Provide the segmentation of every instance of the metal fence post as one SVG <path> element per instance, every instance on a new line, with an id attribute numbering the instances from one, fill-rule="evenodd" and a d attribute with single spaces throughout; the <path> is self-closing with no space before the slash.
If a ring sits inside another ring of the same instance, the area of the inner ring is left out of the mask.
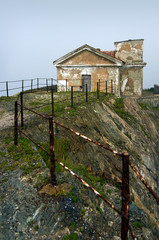
<path id="1" fill-rule="evenodd" d="M 67 78 L 66 80 L 66 93 L 67 91 Z"/>
<path id="2" fill-rule="evenodd" d="M 99 83 L 97 81 L 97 99 L 99 99 Z"/>
<path id="3" fill-rule="evenodd" d="M 37 89 L 39 89 L 39 78 L 37 78 Z"/>
<path id="4" fill-rule="evenodd" d="M 88 102 L 88 92 L 87 83 L 86 86 L 86 102 Z"/>
<path id="5" fill-rule="evenodd" d="M 71 86 L 71 105 L 73 108 L 73 86 Z"/>
<path id="6" fill-rule="evenodd" d="M 31 79 L 31 93 L 32 91 L 33 83 L 33 79 Z"/>
<path id="7" fill-rule="evenodd" d="M 129 154 L 127 153 L 123 153 L 122 156 L 122 206 L 121 211 L 122 215 L 121 230 L 121 239 L 124 240 L 128 240 L 128 236 L 129 222 L 129 202 L 130 198 L 129 183 Z"/>
<path id="8" fill-rule="evenodd" d="M 49 118 L 49 124 L 50 140 L 50 156 L 51 166 L 50 170 L 51 178 L 51 182 L 53 186 L 57 184 L 56 180 L 55 167 L 55 161 L 54 146 L 54 138 L 53 123 L 53 118 L 51 118 L 53 117 Z"/>
<path id="9" fill-rule="evenodd" d="M 8 82 L 6 82 L 6 89 L 7 97 L 9 97 L 8 86 Z"/>
<path id="10" fill-rule="evenodd" d="M 51 86 L 51 96 L 52 110 L 52 118 L 54 115 L 54 99 L 53 86 Z"/>
<path id="11" fill-rule="evenodd" d="M 113 93 L 113 80 L 111 80 L 111 93 Z"/>
<path id="12" fill-rule="evenodd" d="M 14 144 L 17 145 L 18 143 L 18 103 L 19 102 L 15 101 L 15 109 L 14 124 Z"/>
<path id="13" fill-rule="evenodd" d="M 46 79 L 46 89 L 48 93 L 48 79 Z"/>
<path id="14" fill-rule="evenodd" d="M 25 126 L 24 125 L 23 116 L 23 92 L 20 93 L 21 109 L 21 127 Z"/>
<path id="15" fill-rule="evenodd" d="M 106 96 L 107 94 L 107 80 L 106 82 Z"/>
<path id="16" fill-rule="evenodd" d="M 22 93 L 24 90 L 24 80 L 22 80 Z"/>

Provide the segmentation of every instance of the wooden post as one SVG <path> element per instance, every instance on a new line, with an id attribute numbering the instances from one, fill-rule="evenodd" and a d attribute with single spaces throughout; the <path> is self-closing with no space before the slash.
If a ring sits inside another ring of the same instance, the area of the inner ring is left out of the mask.
<path id="1" fill-rule="evenodd" d="M 113 80 L 111 80 L 111 92 L 113 95 Z"/>
<path id="2" fill-rule="evenodd" d="M 128 236 L 129 222 L 129 202 L 130 198 L 129 185 L 129 154 L 127 153 L 123 153 L 122 156 L 122 206 L 121 210 L 122 216 L 121 214 L 122 219 L 121 226 L 121 239 L 124 240 L 128 240 Z"/>
<path id="3" fill-rule="evenodd" d="M 86 102 L 88 102 L 88 92 L 87 83 L 86 86 Z"/>
<path id="4" fill-rule="evenodd" d="M 9 97 L 8 86 L 8 82 L 6 82 L 6 89 L 7 97 Z"/>
<path id="5" fill-rule="evenodd" d="M 51 168 L 50 167 L 51 181 L 51 182 L 54 187 L 57 183 L 56 181 L 55 166 L 55 161 L 54 146 L 54 138 L 53 123 L 53 118 L 51 118 L 53 117 L 49 118 L 49 124 L 50 140 L 50 154 Z"/>
<path id="6" fill-rule="evenodd" d="M 107 94 L 107 80 L 106 82 L 106 96 Z"/>
<path id="7" fill-rule="evenodd" d="M 14 144 L 17 145 L 18 143 L 18 104 L 16 100 L 15 102 L 15 109 L 14 124 Z"/>
<path id="8" fill-rule="evenodd" d="M 97 81 L 97 99 L 99 99 L 99 83 Z"/>
<path id="9" fill-rule="evenodd" d="M 71 86 L 71 107 L 73 107 L 73 86 Z"/>
<path id="10" fill-rule="evenodd" d="M 21 127 L 25 126 L 24 125 L 23 116 L 23 92 L 20 93 L 21 109 Z"/>
<path id="11" fill-rule="evenodd" d="M 51 86 L 51 96 L 52 110 L 52 118 L 54 115 L 54 97 L 53 90 L 53 86 Z"/>

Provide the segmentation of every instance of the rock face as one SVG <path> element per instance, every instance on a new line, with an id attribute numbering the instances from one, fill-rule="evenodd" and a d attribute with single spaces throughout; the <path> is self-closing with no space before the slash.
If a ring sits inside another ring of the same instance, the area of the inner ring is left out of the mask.
<path id="1" fill-rule="evenodd" d="M 42 176 L 49 177 L 49 170 L 42 164 L 27 175 L 22 169 L 15 167 L 13 170 L 1 167 L 0 184 L 0 190 L 1 194 L 0 203 L 0 223 L 1 227 L 0 234 L 0 239 L 16 239 L 20 240 L 25 239 L 45 239 L 49 240 L 66 239 L 99 239 L 103 240 L 107 239 L 111 239 L 115 240 L 120 239 L 120 216 L 115 212 L 92 192 L 86 188 L 68 172 L 64 172 L 58 171 L 57 176 L 58 187 L 54 194 L 54 189 L 50 189 L 50 186 L 43 182 Z M 159 164 L 159 109 L 154 110 L 148 106 L 139 105 L 134 98 L 125 98 L 123 102 L 113 99 L 107 100 L 97 103 L 84 106 L 76 111 L 76 116 L 62 118 L 58 118 L 57 121 L 119 152 L 126 151 L 130 154 L 131 161 L 157 194 L 159 195 L 159 180 L 158 176 Z M 121 159 L 115 156 L 111 153 L 68 132 L 56 125 L 55 139 L 62 139 L 60 143 L 65 144 L 65 151 L 60 160 L 65 162 L 65 164 L 87 181 L 94 184 L 95 189 L 101 190 L 105 197 L 119 209 L 121 206 L 121 192 L 120 188 L 121 178 Z M 130 190 L 131 194 L 130 211 L 130 222 L 138 239 L 159 239 L 159 208 L 156 202 L 144 185 L 140 181 L 134 172 L 130 168 Z M 44 143 L 48 142 L 48 122 L 32 118 L 30 122 L 25 122 L 26 131 L 34 140 Z M 15 159 L 9 160 L 11 155 L 5 142 L 6 136 L 12 133 L 12 129 L 8 128 L 1 131 L 0 139 L 1 145 L 0 153 L 1 162 L 9 165 Z M 88 176 L 84 175 L 84 170 L 83 165 L 88 171 Z M 59 152 L 55 150 L 56 157 L 61 156 Z M 65 186 L 66 192 L 62 192 L 63 186 Z M 33 146 L 34 152 L 38 150 Z M 69 147 L 66 147 L 66 143 L 69 143 Z M 39 179 L 42 179 L 39 186 Z M 42 157 L 40 161 L 43 162 Z"/>

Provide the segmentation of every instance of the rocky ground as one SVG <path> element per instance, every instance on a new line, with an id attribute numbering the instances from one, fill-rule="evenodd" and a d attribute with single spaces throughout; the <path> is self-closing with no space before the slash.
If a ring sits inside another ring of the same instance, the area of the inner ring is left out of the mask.
<path id="1" fill-rule="evenodd" d="M 120 239 L 120 216 L 93 193 L 85 187 L 69 173 L 57 167 L 57 187 L 50 186 L 50 174 L 47 165 L 46 157 L 38 151 L 34 144 L 27 142 L 20 136 L 18 148 L 14 146 L 13 137 L 14 102 L 16 97 L 8 99 L 2 99 L 0 103 L 0 195 L 0 239 L 6 240 L 43 239 L 51 240 L 64 239 L 84 239 L 99 240 L 111 239 L 116 240 Z M 124 103 L 113 98 L 108 98 L 104 100 L 89 104 L 84 104 L 73 109 L 64 105 L 64 111 L 56 116 L 56 120 L 95 140 L 108 145 L 115 150 L 121 152 L 124 150 L 129 152 L 131 156 L 131 160 L 157 193 L 159 194 L 158 186 L 159 182 L 158 178 L 159 160 L 158 156 L 159 152 L 159 120 L 158 122 L 159 113 L 158 109 L 154 109 L 138 104 L 135 99 L 124 98 Z M 121 205 L 121 191 L 120 186 L 121 180 L 121 160 L 117 158 L 112 154 L 75 136 L 56 126 L 55 139 L 55 154 L 58 159 L 64 163 L 83 178 L 96 189 L 100 192 L 119 209 Z M 159 210 L 155 201 L 134 173 L 130 170 L 131 201 L 130 206 L 130 221 L 137 239 L 159 239 L 159 225 L 158 218 Z M 48 122 L 27 112 L 25 114 L 25 131 L 28 135 L 44 145 L 48 144 Z M 37 107 L 39 102 L 48 102 L 48 94 L 33 94 L 25 98 L 26 106 Z M 47 113 L 47 108 L 38 110 Z M 59 99 L 67 97 L 61 95 Z"/>

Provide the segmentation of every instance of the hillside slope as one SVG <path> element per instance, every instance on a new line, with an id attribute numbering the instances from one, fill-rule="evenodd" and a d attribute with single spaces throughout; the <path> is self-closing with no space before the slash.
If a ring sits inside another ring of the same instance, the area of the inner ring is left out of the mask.
<path id="1" fill-rule="evenodd" d="M 0 221 L 1 225 L 0 239 L 101 239 L 112 239 L 116 240 L 120 239 L 120 216 L 89 190 L 84 187 L 81 183 L 67 172 L 57 166 L 57 180 L 59 188 L 55 189 L 46 184 L 49 182 L 49 171 L 46 166 L 48 158 L 31 143 L 20 137 L 18 148 L 13 146 L 13 129 L 12 122 L 8 125 L 5 119 L 13 118 L 13 107 L 14 99 L 7 103 L 2 100 L 1 109 L 1 135 L 0 139 L 1 145 L 0 151 L 1 165 L 1 201 L 0 205 L 1 211 Z M 159 180 L 158 176 L 159 164 L 159 108 L 154 109 L 142 104 L 138 104 L 136 99 L 128 98 L 122 99 L 106 98 L 105 100 L 94 103 L 85 104 L 72 111 L 71 108 L 65 107 L 65 112 L 61 115 L 55 117 L 57 121 L 119 152 L 126 151 L 130 154 L 131 161 L 159 196 Z M 115 205 L 119 210 L 121 205 L 121 191 L 120 187 L 121 179 L 121 159 L 115 156 L 111 153 L 55 125 L 55 154 L 58 159 L 63 162 L 70 168 L 77 173 Z M 130 168 L 130 188 L 131 192 L 130 215 L 130 221 L 134 231 L 138 239 L 159 239 L 159 209 L 156 202 L 148 191 L 138 178 L 134 172 Z M 48 122 L 27 112 L 25 118 L 25 132 L 36 141 L 46 147 L 48 146 L 49 138 Z M 44 95 L 39 97 L 41 101 L 47 101 L 47 97 Z M 26 99 L 27 105 L 31 101 L 36 101 L 31 97 Z M 10 113 L 5 111 L 10 108 Z M 35 96 L 37 101 L 39 96 Z"/>

